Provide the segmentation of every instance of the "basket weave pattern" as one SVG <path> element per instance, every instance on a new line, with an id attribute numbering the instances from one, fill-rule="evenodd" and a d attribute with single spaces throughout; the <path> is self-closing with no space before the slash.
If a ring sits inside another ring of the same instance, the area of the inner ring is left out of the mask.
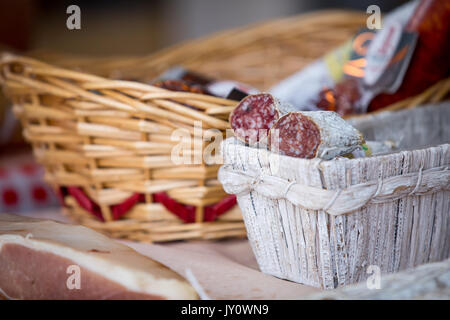
<path id="1" fill-rule="evenodd" d="M 63 195 L 68 214 L 79 222 L 116 237 L 146 241 L 166 241 L 184 239 L 211 239 L 234 236 L 246 236 L 239 207 L 235 207 L 212 222 L 204 222 L 205 207 L 215 204 L 227 196 L 216 179 L 218 165 L 174 165 L 169 159 L 174 142 L 170 138 L 173 130 L 181 127 L 190 131 L 194 142 L 193 124 L 202 120 L 203 129 L 215 128 L 223 131 L 228 127 L 227 116 L 236 102 L 204 95 L 166 91 L 140 82 L 111 80 L 115 78 L 150 80 L 172 66 L 180 65 L 216 78 L 236 80 L 265 89 L 348 39 L 362 23 L 364 16 L 359 13 L 345 12 L 331 12 L 277 20 L 259 25 L 226 31 L 208 38 L 179 45 L 147 57 L 115 59 L 78 59 L 71 57 L 50 57 L 55 64 L 66 68 L 60 68 L 31 59 L 6 55 L 1 60 L 1 78 L 6 94 L 13 100 L 15 112 L 22 122 L 25 137 L 32 144 L 36 159 L 46 167 L 46 178 L 55 188 L 70 187 L 73 192 Z M 194 223 L 185 223 L 159 203 L 155 203 L 152 194 L 165 191 L 168 196 L 182 204 L 196 206 Z M 81 191 L 98 206 L 98 210 L 106 222 L 101 222 L 85 209 L 93 204 L 84 204 L 73 197 Z M 114 207 L 133 198 L 140 194 L 139 203 L 129 206 L 127 213 L 119 220 L 114 221 Z M 209 144 L 203 140 L 201 151 Z M 185 105 L 195 106 L 195 110 Z"/>
<path id="2" fill-rule="evenodd" d="M 151 239 L 160 241 L 177 239 L 177 235 L 166 234 L 172 229 L 184 232 L 179 237 L 197 236 L 195 227 L 183 224 L 180 219 L 173 219 L 160 205 L 152 203 L 151 194 L 165 192 L 173 199 L 184 204 L 196 206 L 195 222 L 203 222 L 204 207 L 219 202 L 226 196 L 216 178 L 218 165 L 195 164 L 175 165 L 170 158 L 173 145 L 180 143 L 171 139 L 172 130 L 183 127 L 192 138 L 192 144 L 201 143 L 200 152 L 209 144 L 202 139 L 211 127 L 224 131 L 228 126 L 226 118 L 235 101 L 204 95 L 188 93 L 172 92 L 145 84 L 123 81 L 114 81 L 83 73 L 58 68 L 29 59 L 5 55 L 2 60 L 2 70 L 7 94 L 13 98 L 15 114 L 21 119 L 26 139 L 32 143 L 35 156 L 46 168 L 46 178 L 53 186 L 80 187 L 100 208 L 102 218 L 107 221 L 113 221 L 112 206 L 122 203 L 137 193 L 145 195 L 144 204 L 138 206 L 134 215 L 141 215 L 141 219 L 148 219 L 146 224 L 135 225 L 133 229 L 144 230 L 157 226 L 160 233 Z M 232 235 L 245 234 L 240 218 L 235 215 L 227 222 L 218 223 L 214 226 L 204 226 L 205 230 L 227 232 Z M 65 201 L 75 214 L 82 215 L 84 210 L 69 195 Z M 119 231 L 122 223 L 117 222 L 118 235 L 129 232 L 125 225 L 124 230 Z M 194 124 L 200 120 L 203 126 L 194 133 Z M 93 219 L 89 214 L 85 218 Z"/>
<path id="3" fill-rule="evenodd" d="M 5 93 L 13 100 L 15 113 L 21 120 L 25 136 L 32 145 L 36 158 L 46 167 L 46 179 L 56 188 L 71 187 L 71 193 L 63 195 L 68 214 L 83 224 L 116 237 L 144 241 L 166 241 L 186 239 L 212 239 L 246 235 L 239 208 L 235 207 L 211 222 L 204 222 L 206 209 L 222 200 L 226 195 L 216 178 L 219 165 L 175 165 L 170 160 L 171 149 L 177 142 L 170 140 L 173 129 L 184 128 L 190 132 L 192 141 L 198 141 L 192 125 L 201 120 L 203 128 L 199 134 L 204 135 L 205 129 L 214 128 L 224 131 L 228 126 L 227 117 L 236 102 L 204 95 L 168 91 L 145 84 L 172 66 L 179 65 L 218 79 L 237 80 L 265 90 L 346 41 L 365 23 L 367 16 L 358 12 L 340 11 L 329 11 L 276 20 L 257 25 L 225 31 L 214 36 L 177 45 L 147 57 L 102 59 L 51 56 L 50 58 L 58 67 L 27 58 L 5 55 L 0 59 L 0 77 Z M 154 199 L 153 194 L 163 192 L 179 203 L 196 207 L 192 223 L 186 224 Z M 419 96 L 392 106 L 393 110 L 441 100 L 448 93 L 450 82 L 446 80 L 437 84 Z M 93 204 L 82 204 L 73 197 L 81 191 L 98 206 L 99 215 L 107 222 L 101 222 L 85 209 Z M 114 222 L 114 208 L 125 201 L 126 214 Z M 201 141 L 202 152 L 208 145 L 208 141 Z M 117 79 L 138 79 L 142 82 L 117 80 Z"/>
<path id="4" fill-rule="evenodd" d="M 328 161 L 300 159 L 278 155 L 264 149 L 250 148 L 232 138 L 223 143 L 225 165 L 219 170 L 219 178 L 227 192 L 236 194 L 244 217 L 249 239 L 261 270 L 266 273 L 285 279 L 325 289 L 330 289 L 365 280 L 371 275 L 367 273 L 369 266 L 377 266 L 382 273 L 396 272 L 428 262 L 444 260 L 450 256 L 450 154 L 448 119 L 450 113 L 450 105 L 445 103 L 439 107 L 418 108 L 393 115 L 382 113 L 373 119 L 373 123 L 395 126 L 396 138 L 403 138 L 403 148 L 413 148 L 417 141 L 429 139 L 430 147 L 365 158 L 353 159 L 340 158 Z M 406 122 L 405 131 L 400 130 Z M 382 125 L 375 126 L 379 131 Z"/>

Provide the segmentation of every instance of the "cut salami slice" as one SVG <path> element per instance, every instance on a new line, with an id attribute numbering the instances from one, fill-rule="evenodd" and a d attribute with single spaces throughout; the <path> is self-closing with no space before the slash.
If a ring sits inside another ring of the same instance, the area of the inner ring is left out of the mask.
<path id="1" fill-rule="evenodd" d="M 241 100 L 240 102 L 230 115 L 229 121 L 236 137 L 252 146 L 259 144 L 266 144 L 268 132 L 275 122 L 283 115 L 289 112 L 297 111 L 292 105 L 281 102 L 268 93 L 260 93 L 258 94 L 250 95 Z"/>
<path id="2" fill-rule="evenodd" d="M 305 111 L 301 112 L 293 112 L 285 115 L 278 119 L 269 132 L 269 149 L 274 152 L 289 156 L 308 159 L 315 158 L 321 158 L 327 160 L 351 152 L 364 142 L 362 134 L 343 119 L 336 112 L 326 111 Z"/>
<path id="3" fill-rule="evenodd" d="M 4 214 L 0 214 L 0 293 L 7 297 L 17 299 L 192 299 L 198 298 L 194 289 L 178 274 L 157 262 L 136 252 L 130 248 L 90 229 L 83 227 Z"/>

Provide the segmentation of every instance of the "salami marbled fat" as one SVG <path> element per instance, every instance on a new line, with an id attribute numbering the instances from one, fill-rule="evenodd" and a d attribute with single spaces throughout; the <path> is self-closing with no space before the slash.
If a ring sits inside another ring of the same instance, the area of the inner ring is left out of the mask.
<path id="1" fill-rule="evenodd" d="M 364 142 L 363 138 L 360 132 L 349 124 L 336 113 L 329 111 L 305 111 L 301 112 L 293 112 L 280 117 L 272 127 L 269 133 L 269 149 L 274 152 L 289 156 L 309 159 L 318 157 L 327 160 L 351 152 Z"/>
<path id="2" fill-rule="evenodd" d="M 195 299 L 199 298 L 191 285 L 178 274 L 157 262 L 136 252 L 128 247 L 85 227 L 65 224 L 4 214 L 0 214 L 0 295 L 6 298 L 15 299 Z M 78 271 L 79 280 L 78 287 L 71 277 L 75 275 Z M 79 270 L 72 269 L 75 265 Z"/>
<path id="3" fill-rule="evenodd" d="M 258 143 L 266 143 L 268 132 L 273 125 L 280 117 L 288 112 L 295 110 L 293 106 L 281 102 L 268 93 L 260 93 L 258 94 L 250 95 L 243 99 L 233 111 L 230 116 L 229 122 L 237 138 L 251 145 L 255 145 Z"/>
<path id="4" fill-rule="evenodd" d="M 299 113 L 290 113 L 281 117 L 272 128 L 269 134 L 269 142 L 270 150 L 289 156 L 311 159 L 315 157 L 318 148 L 321 140 L 320 131 L 316 124 L 307 117 Z M 274 134 L 278 129 L 278 135 Z"/>

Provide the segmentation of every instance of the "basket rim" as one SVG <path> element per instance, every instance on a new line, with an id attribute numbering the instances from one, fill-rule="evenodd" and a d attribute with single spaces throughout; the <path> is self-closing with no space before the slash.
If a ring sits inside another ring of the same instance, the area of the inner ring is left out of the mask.
<path id="1" fill-rule="evenodd" d="M 222 154 L 225 154 L 224 150 L 234 148 L 239 150 L 239 153 L 244 152 L 251 152 L 259 154 L 264 158 L 271 159 L 279 157 L 280 161 L 293 161 L 301 165 L 309 164 L 315 162 L 321 166 L 330 166 L 334 163 L 338 162 L 352 164 L 369 161 L 369 159 L 374 159 L 382 161 L 392 158 L 402 153 L 407 155 L 422 151 L 429 152 L 442 150 L 443 147 L 450 147 L 450 142 L 439 143 L 435 145 L 419 147 L 411 150 L 398 150 L 385 154 L 373 155 L 369 157 L 357 158 L 337 157 L 330 160 L 325 160 L 318 158 L 308 159 L 291 157 L 273 152 L 263 147 L 252 147 L 247 145 L 236 137 L 231 137 L 224 140 L 221 145 Z M 390 110 L 372 114 L 368 113 L 361 117 L 373 120 L 391 114 L 404 112 L 408 112 L 412 111 L 407 109 L 405 110 Z M 422 107 L 418 107 L 426 110 L 438 107 L 445 108 L 450 108 L 450 101 L 443 101 L 435 105 L 425 105 Z M 223 163 L 227 163 L 226 159 Z"/>
<path id="2" fill-rule="evenodd" d="M 80 71 L 66 67 L 62 67 L 33 58 L 26 55 L 20 55 L 12 53 L 5 51 L 7 52 L 0 52 L 0 67 L 3 67 L 8 64 L 18 63 L 25 66 L 28 64 L 51 69 L 55 72 L 63 72 L 67 78 L 71 78 L 80 80 L 97 81 L 109 82 L 113 83 L 122 84 L 124 88 L 134 89 L 139 90 L 139 89 L 143 90 L 148 89 L 155 92 L 174 93 L 173 91 L 155 86 L 144 82 L 131 80 L 124 80 L 116 79 L 95 75 L 94 73 L 85 71 Z M 237 101 L 214 96 L 189 92 L 176 92 L 176 95 L 188 98 L 199 98 L 203 96 L 209 97 L 209 100 L 215 101 L 219 103 L 226 104 L 237 103 Z M 0 71 L 0 83 L 4 83 L 5 78 Z"/>
<path id="3" fill-rule="evenodd" d="M 264 157 L 266 157 L 270 159 L 276 157 L 280 157 L 280 160 L 284 160 L 295 161 L 302 165 L 309 163 L 316 162 L 321 165 L 326 165 L 330 164 L 334 162 L 341 162 L 354 163 L 367 161 L 369 159 L 376 159 L 382 161 L 402 153 L 410 154 L 419 151 L 430 151 L 442 149 L 444 147 L 450 147 L 450 143 L 443 143 L 435 145 L 428 147 L 421 147 L 417 149 L 411 150 L 399 150 L 388 154 L 384 154 L 376 155 L 368 157 L 360 158 L 354 158 L 352 159 L 344 157 L 339 157 L 329 160 L 325 160 L 318 158 L 309 159 L 299 158 L 292 157 L 275 153 L 263 148 L 259 148 L 248 146 L 236 138 L 232 137 L 227 139 L 222 142 L 222 149 L 229 148 L 237 148 L 243 151 L 246 150 L 252 150 L 256 153 L 260 153 Z"/>
<path id="4" fill-rule="evenodd" d="M 325 9 L 274 18 L 269 18 L 243 25 L 213 32 L 196 38 L 183 40 L 155 51 L 149 54 L 139 55 L 122 55 L 102 56 L 82 55 L 67 53 L 68 56 L 92 61 L 99 63 L 103 61 L 108 64 L 117 60 L 128 60 L 127 63 L 120 62 L 120 68 L 126 70 L 127 67 L 132 67 L 139 63 L 143 69 L 149 64 L 151 64 L 168 55 L 177 55 L 181 51 L 211 42 L 220 42 L 222 38 L 234 35 L 239 35 L 246 32 L 250 32 L 254 33 L 263 30 L 270 29 L 275 30 L 273 27 L 290 22 L 299 21 L 303 23 L 310 22 L 320 23 L 322 20 L 326 20 L 328 16 L 336 16 L 336 15 L 357 17 L 362 19 L 366 16 L 364 11 L 351 9 L 336 9 Z M 76 67 L 60 67 L 60 64 L 47 62 L 42 58 L 43 54 L 39 52 L 48 53 L 45 49 L 39 49 L 23 54 L 14 53 L 6 48 L 1 48 L 7 50 L 0 50 L 0 65 L 5 63 L 4 59 L 8 59 L 12 57 L 23 58 L 29 62 L 40 63 L 42 66 L 53 67 L 63 70 L 72 71 L 93 76 L 104 79 L 111 79 L 108 77 L 98 76 L 91 72 L 80 71 L 76 71 Z M 56 61 L 63 61 L 65 57 L 63 53 L 55 53 L 57 58 Z M 130 82 L 143 83 L 139 81 L 127 81 Z"/>

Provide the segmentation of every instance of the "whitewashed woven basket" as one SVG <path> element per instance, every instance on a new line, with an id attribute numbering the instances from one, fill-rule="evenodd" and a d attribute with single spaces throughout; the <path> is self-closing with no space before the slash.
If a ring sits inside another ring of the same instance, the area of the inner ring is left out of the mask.
<path id="1" fill-rule="evenodd" d="M 222 145 L 224 164 L 219 172 L 219 178 L 227 192 L 237 194 L 238 202 L 243 214 L 248 236 L 261 271 L 285 279 L 325 289 L 331 289 L 364 280 L 369 276 L 368 265 L 378 266 L 382 273 L 390 273 L 432 261 L 440 261 L 450 256 L 450 102 L 441 105 L 397 112 L 387 112 L 352 120 L 352 124 L 361 130 L 368 140 L 395 140 L 402 151 L 389 154 L 357 159 L 342 158 L 329 161 L 309 160 L 280 156 L 266 150 L 247 147 L 233 138 L 225 140 Z"/>

